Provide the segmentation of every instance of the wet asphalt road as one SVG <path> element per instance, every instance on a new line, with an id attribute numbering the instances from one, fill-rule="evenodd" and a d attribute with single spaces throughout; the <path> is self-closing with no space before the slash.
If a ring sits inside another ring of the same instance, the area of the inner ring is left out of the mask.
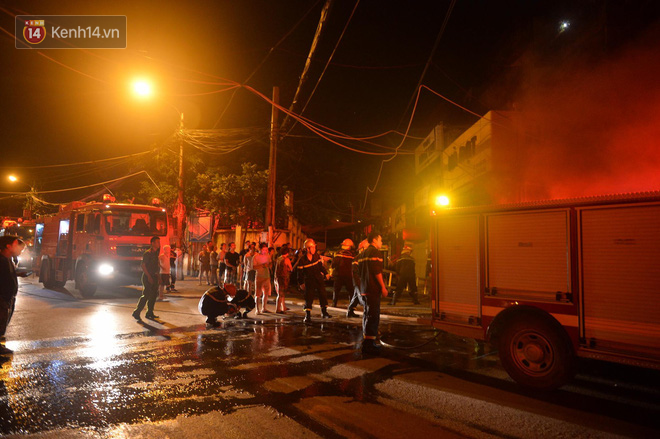
<path id="1" fill-rule="evenodd" d="M 17 310 L 7 335 L 7 345 L 16 353 L 4 358 L 0 372 L 0 433 L 10 436 L 57 437 L 251 437 L 442 437 L 657 437 L 660 432 L 659 373 L 595 362 L 584 363 L 575 381 L 556 392 L 545 394 L 521 390 L 503 373 L 495 353 L 483 344 L 454 337 L 402 319 L 384 319 L 381 323 L 382 339 L 392 346 L 380 357 L 364 356 L 354 349 L 360 339 L 359 322 L 336 315 L 331 321 L 316 319 L 312 325 L 301 324 L 302 313 L 294 307 L 284 319 L 271 314 L 257 319 L 224 321 L 219 328 L 207 329 L 196 310 L 199 292 L 183 293 L 157 304 L 158 321 L 137 322 L 129 316 L 139 294 L 133 289 L 101 290 L 94 299 L 81 300 L 75 292 L 46 290 L 33 281 L 21 285 Z"/>

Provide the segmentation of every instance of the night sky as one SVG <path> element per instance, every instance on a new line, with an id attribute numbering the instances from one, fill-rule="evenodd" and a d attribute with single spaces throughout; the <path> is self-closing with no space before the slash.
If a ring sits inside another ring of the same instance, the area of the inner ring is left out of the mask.
<path id="1" fill-rule="evenodd" d="M 106 2 L 54 1 L 1 1 L 0 27 L 14 34 L 13 14 L 88 15 L 127 15 L 129 44 L 126 50 L 41 50 L 59 63 L 42 57 L 35 50 L 15 50 L 13 38 L 0 31 L 0 104 L 2 108 L 0 147 L 4 175 L 13 172 L 42 191 L 66 188 L 117 178 L 138 170 L 134 159 L 79 168 L 24 168 L 110 158 L 148 151 L 167 142 L 179 123 L 173 105 L 185 113 L 187 129 L 269 127 L 271 105 L 246 89 L 207 94 L 223 87 L 204 83 L 225 78 L 249 85 L 270 98 L 273 86 L 279 86 L 281 105 L 290 107 L 325 1 L 121 1 Z M 305 104 L 334 49 L 334 55 L 303 115 L 319 124 L 356 137 L 406 129 L 413 108 L 409 105 L 438 35 L 445 26 L 422 83 L 480 116 L 493 109 L 510 110 L 526 103 L 542 107 L 559 93 L 572 93 L 554 86 L 579 83 L 574 75 L 617 71 L 618 62 L 628 63 L 623 76 L 605 79 L 627 86 L 630 78 L 641 78 L 628 96 L 620 90 L 619 108 L 631 100 L 648 99 L 651 107 L 634 107 L 630 111 L 648 121 L 645 126 L 656 127 L 658 118 L 646 116 L 657 109 L 657 61 L 642 62 L 658 54 L 658 1 L 562 1 L 546 0 L 492 1 L 480 0 L 396 1 L 365 0 L 359 2 L 335 0 L 299 100 Z M 302 208 L 321 205 L 340 216 L 349 211 L 348 204 L 361 205 L 367 184 L 373 184 L 382 157 L 355 153 L 325 141 L 298 124 L 281 143 L 278 167 L 280 183 L 293 188 Z M 409 135 L 424 138 L 437 123 L 443 122 L 449 141 L 477 120 L 474 115 L 427 92 L 420 97 Z M 236 170 L 244 160 L 268 166 L 268 138 L 261 141 L 219 158 L 209 158 L 209 163 Z M 385 166 L 381 190 L 400 194 L 402 176 L 413 179 L 411 156 L 404 155 Z M 159 98 L 140 103 L 129 92 L 129 81 L 138 76 L 153 78 Z M 385 148 L 349 140 L 341 143 L 359 150 L 383 152 L 400 144 L 401 136 L 389 135 L 372 140 Z M 533 94 L 520 61 L 532 59 L 541 87 Z M 43 196 L 48 200 L 60 202 L 89 194 L 90 190 Z M 8 183 L 3 175 L 0 191 L 24 190 Z M 400 151 L 412 151 L 420 140 L 408 139 Z M 658 143 L 647 130 L 645 146 Z M 563 20 L 571 24 L 564 32 L 558 31 Z M 641 63 L 637 67 L 628 65 L 632 59 Z M 609 115 L 598 115 L 601 121 L 609 121 Z M 612 116 L 617 124 L 623 117 Z"/>

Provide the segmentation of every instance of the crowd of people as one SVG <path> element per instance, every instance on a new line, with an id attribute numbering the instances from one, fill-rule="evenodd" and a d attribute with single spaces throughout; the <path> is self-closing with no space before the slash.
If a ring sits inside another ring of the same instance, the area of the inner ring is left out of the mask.
<path id="1" fill-rule="evenodd" d="M 302 249 L 294 251 L 287 245 L 278 248 L 270 247 L 266 243 L 246 242 L 242 250 L 237 253 L 235 242 L 223 243 L 217 246 L 212 242 L 207 242 L 195 257 L 199 268 L 198 284 L 210 286 L 200 299 L 199 312 L 207 317 L 207 326 L 218 326 L 217 317 L 248 318 L 248 313 L 254 310 L 256 315 L 271 313 L 286 314 L 285 299 L 293 277 L 304 294 L 304 324 L 312 323 L 313 302 L 318 299 L 322 319 L 331 319 L 325 283 L 332 278 L 332 306 L 337 307 L 343 290 L 349 302 L 346 314 L 347 318 L 357 318 L 355 311 L 358 306 L 363 306 L 363 336 L 362 351 L 369 353 L 378 353 L 381 347 L 377 342 L 381 298 L 389 296 L 383 276 L 384 262 L 381 251 L 382 237 L 374 231 L 356 247 L 351 239 L 342 241 L 341 248 L 331 259 L 331 275 L 326 268 L 329 258 L 319 254 L 315 241 L 309 238 L 305 241 Z M 160 238 L 154 237 L 151 241 L 151 248 L 144 254 L 142 263 L 143 277 L 143 293 L 133 313 L 133 317 L 140 321 L 142 310 L 146 307 L 146 319 L 158 319 L 154 312 L 154 305 L 158 298 L 162 298 L 165 291 L 174 291 L 177 254 L 167 245 L 160 251 Z M 395 265 L 399 280 L 391 304 L 395 304 L 406 285 L 414 301 L 418 303 L 416 289 L 414 259 L 410 256 L 411 248 L 406 245 Z M 274 290 L 276 295 L 274 312 L 268 308 L 268 300 Z"/>
<path id="2" fill-rule="evenodd" d="M 272 312 L 268 309 L 268 300 L 273 290 L 277 293 L 274 313 L 282 314 L 286 312 L 285 298 L 294 275 L 305 296 L 304 323 L 312 323 L 311 314 L 314 300 L 318 299 L 323 319 L 333 318 L 328 312 L 325 283 L 331 276 L 326 268 L 325 257 L 319 254 L 314 240 L 307 238 L 302 249 L 294 252 L 286 245 L 276 249 L 264 243 L 247 242 L 243 250 L 237 254 L 235 243 L 221 244 L 218 249 L 212 242 L 207 243 L 197 257 L 199 264 L 199 285 L 205 281 L 209 288 L 200 299 L 198 311 L 207 317 L 207 325 L 216 326 L 218 317 L 232 315 L 236 318 L 247 318 L 249 312 L 256 308 L 256 315 Z M 363 353 L 378 353 L 382 347 L 377 342 L 381 298 L 389 296 L 383 277 L 384 261 L 381 251 L 382 237 L 373 231 L 356 249 L 350 238 L 343 241 L 340 250 L 332 257 L 333 307 L 337 306 L 341 292 L 345 288 L 349 301 L 346 317 L 358 317 L 355 310 L 358 305 L 363 306 Z M 154 320 L 158 318 L 154 313 L 155 302 L 167 291 L 175 291 L 177 261 L 181 253 L 167 244 L 160 249 L 160 238 L 155 236 L 150 239 L 150 247 L 144 254 L 142 260 L 142 294 L 131 316 L 141 321 L 141 312 L 146 308 L 145 318 Z M 4 346 L 4 334 L 13 314 L 18 287 L 17 259 L 26 244 L 17 236 L 1 236 L 0 241 L 0 354 L 12 352 Z M 414 260 L 410 255 L 411 247 L 405 246 L 396 266 L 399 281 L 391 304 L 394 304 L 406 285 L 415 303 L 419 303 L 417 299 Z"/>
<path id="3" fill-rule="evenodd" d="M 332 259 L 332 276 L 326 268 L 326 258 L 318 253 L 316 243 L 311 239 L 306 240 L 302 249 L 294 252 L 286 245 L 276 249 L 264 243 L 247 242 L 242 251 L 237 254 L 235 243 L 221 244 L 218 250 L 211 242 L 207 243 L 197 257 L 199 264 L 199 284 L 212 286 L 200 300 L 199 311 L 207 317 L 207 325 L 217 326 L 217 317 L 235 314 L 235 318 L 246 318 L 248 312 L 256 308 L 256 315 L 272 312 L 266 307 L 272 290 L 276 291 L 275 312 L 282 315 L 286 310 L 285 299 L 293 275 L 304 294 L 305 298 L 303 322 L 311 324 L 314 299 L 319 301 L 322 319 L 333 318 L 327 309 L 329 304 L 326 294 L 325 282 L 332 278 L 333 285 L 332 306 L 337 307 L 343 289 L 349 301 L 346 317 L 357 318 L 355 310 L 360 305 L 364 308 L 363 319 L 364 340 L 361 349 L 368 353 L 377 353 L 381 346 L 377 341 L 381 298 L 389 295 L 383 276 L 384 262 L 381 252 L 382 238 L 378 233 L 371 233 L 356 249 L 352 240 L 346 239 Z M 411 247 L 405 247 L 401 257 L 396 265 L 399 281 L 393 303 L 406 285 L 414 301 L 418 304 L 414 274 L 414 260 L 410 255 Z M 245 301 L 249 296 L 255 299 L 245 305 Z M 244 305 L 237 306 L 237 296 Z"/>

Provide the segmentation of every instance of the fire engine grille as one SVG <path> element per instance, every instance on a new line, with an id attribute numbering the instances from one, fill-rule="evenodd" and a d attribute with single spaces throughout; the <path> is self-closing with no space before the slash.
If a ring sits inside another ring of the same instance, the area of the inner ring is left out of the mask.
<path id="1" fill-rule="evenodd" d="M 127 257 L 142 257 L 146 251 L 150 248 L 149 244 L 138 244 L 134 245 L 117 245 L 117 255 Z"/>

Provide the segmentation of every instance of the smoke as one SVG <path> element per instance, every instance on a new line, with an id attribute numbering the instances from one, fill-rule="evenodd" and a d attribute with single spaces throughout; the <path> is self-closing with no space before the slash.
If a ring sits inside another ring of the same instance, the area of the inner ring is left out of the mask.
<path id="1" fill-rule="evenodd" d="M 523 198 L 560 198 L 660 190 L 660 40 L 657 28 L 642 41 L 595 65 L 584 63 L 560 69 L 529 69 L 524 89 L 518 97 L 516 106 L 520 116 L 518 130 L 523 147 L 522 161 L 516 176 Z"/>

